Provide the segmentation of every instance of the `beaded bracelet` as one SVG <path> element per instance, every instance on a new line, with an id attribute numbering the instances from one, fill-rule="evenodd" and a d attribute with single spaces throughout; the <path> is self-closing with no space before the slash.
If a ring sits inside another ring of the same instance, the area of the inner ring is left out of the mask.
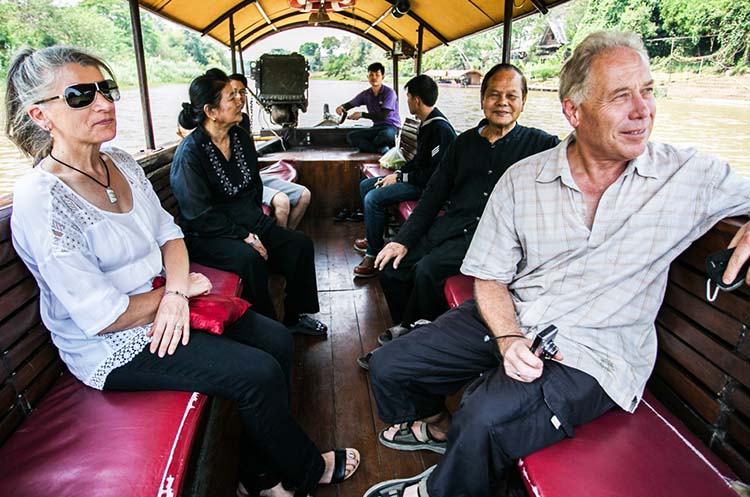
<path id="1" fill-rule="evenodd" d="M 179 291 L 173 290 L 166 290 L 164 293 L 165 297 L 167 295 L 176 295 L 181 297 L 185 299 L 186 301 L 190 298 L 185 294 Z"/>

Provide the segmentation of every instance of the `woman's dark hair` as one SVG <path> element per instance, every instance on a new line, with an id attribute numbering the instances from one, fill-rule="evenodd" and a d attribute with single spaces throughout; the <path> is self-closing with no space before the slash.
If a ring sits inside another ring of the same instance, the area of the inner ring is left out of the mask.
<path id="1" fill-rule="evenodd" d="M 522 96 L 525 97 L 528 93 L 528 87 L 526 78 L 522 71 L 512 64 L 506 63 L 501 63 L 492 67 L 486 74 L 482 80 L 480 92 L 480 98 L 484 98 L 485 93 L 490 79 L 498 72 L 502 70 L 507 70 L 516 72 L 522 78 Z"/>
<path id="2" fill-rule="evenodd" d="M 240 73 L 235 73 L 230 75 L 227 77 L 231 80 L 237 81 L 243 84 L 246 88 L 248 87 L 248 83 L 247 79 L 245 75 Z"/>
<path id="3" fill-rule="evenodd" d="M 36 102 L 49 97 L 56 80 L 56 72 L 67 65 L 74 64 L 97 67 L 111 78 L 115 79 L 111 70 L 103 60 L 80 49 L 66 46 L 53 46 L 37 50 L 27 47 L 20 49 L 13 57 L 8 67 L 5 105 L 6 125 L 6 134 L 23 153 L 32 157 L 36 163 L 49 154 L 52 148 L 52 138 L 49 132 L 42 129 L 28 114 L 30 107 Z"/>
<path id="4" fill-rule="evenodd" d="M 379 71 L 383 76 L 385 73 L 385 69 L 382 63 L 378 62 L 377 62 L 370 64 L 367 69 L 368 72 L 377 72 Z"/>
<path id="5" fill-rule="evenodd" d="M 438 97 L 438 87 L 432 78 L 426 75 L 422 74 L 411 79 L 406 83 L 405 87 L 408 93 L 415 97 L 419 97 L 426 106 L 431 107 L 435 105 Z"/>
<path id="6" fill-rule="evenodd" d="M 196 78 L 191 82 L 189 90 L 190 103 L 184 102 L 180 113 L 178 119 L 180 126 L 188 130 L 194 129 L 203 123 L 207 119 L 203 107 L 207 105 L 212 108 L 219 106 L 223 90 L 230 80 L 226 74 L 219 69 L 212 68 L 202 75 Z"/>

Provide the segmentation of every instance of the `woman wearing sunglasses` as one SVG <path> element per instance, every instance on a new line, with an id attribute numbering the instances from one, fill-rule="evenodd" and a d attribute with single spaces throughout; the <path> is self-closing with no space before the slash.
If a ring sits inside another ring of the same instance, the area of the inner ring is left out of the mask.
<path id="1" fill-rule="evenodd" d="M 268 286 L 268 269 L 281 274 L 286 278 L 284 323 L 295 332 L 325 337 L 328 327 L 306 314 L 318 312 L 319 307 L 312 240 L 304 234 L 280 227 L 262 211 L 263 184 L 259 172 L 257 155 L 252 137 L 240 125 L 244 101 L 242 93 L 233 88 L 227 75 L 218 69 L 212 69 L 192 81 L 189 89 L 190 103 L 184 103 L 179 118 L 180 127 L 193 131 L 181 143 L 175 153 L 170 177 L 172 189 L 180 207 L 180 222 L 191 259 L 205 265 L 233 272 L 241 276 L 244 284 L 244 297 L 252 303 L 255 310 L 269 317 L 276 318 Z"/>
<path id="2" fill-rule="evenodd" d="M 34 158 L 35 168 L 16 184 L 11 222 L 14 247 L 40 285 L 41 316 L 70 371 L 89 387 L 105 390 L 172 390 L 195 391 L 227 397 L 238 402 L 244 429 L 238 495 L 292 496 L 286 487 L 308 493 L 319 483 L 341 482 L 356 470 L 360 455 L 353 449 L 332 451 L 322 455 L 289 414 L 288 392 L 292 342 L 288 330 L 277 323 L 249 310 L 220 336 L 190 332 L 188 298 L 211 290 L 209 281 L 202 275 L 188 273 L 188 258 L 181 231 L 164 210 L 138 163 L 124 151 L 101 146 L 116 135 L 115 104 L 120 95 L 110 69 L 99 59 L 72 47 L 51 47 L 36 51 L 27 48 L 17 53 L 9 65 L 6 98 L 7 133 L 21 151 Z M 167 286 L 152 290 L 152 279 L 164 270 Z"/>

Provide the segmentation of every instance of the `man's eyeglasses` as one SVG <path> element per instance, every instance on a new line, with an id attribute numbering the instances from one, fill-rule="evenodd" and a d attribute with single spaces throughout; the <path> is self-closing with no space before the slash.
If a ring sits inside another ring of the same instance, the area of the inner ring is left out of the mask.
<path id="1" fill-rule="evenodd" d="M 114 80 L 109 79 L 94 83 L 85 83 L 75 84 L 65 88 L 64 93 L 60 95 L 43 99 L 33 103 L 39 104 L 58 99 L 64 99 L 66 103 L 70 108 L 77 109 L 81 109 L 89 106 L 94 102 L 97 92 L 101 93 L 105 98 L 111 102 L 117 102 L 120 98 L 120 93 L 117 84 Z"/>

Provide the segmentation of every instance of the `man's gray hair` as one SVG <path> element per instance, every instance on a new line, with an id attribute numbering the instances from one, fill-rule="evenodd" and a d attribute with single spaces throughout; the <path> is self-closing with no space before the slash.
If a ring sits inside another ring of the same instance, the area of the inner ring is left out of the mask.
<path id="1" fill-rule="evenodd" d="M 590 67 L 595 56 L 601 53 L 617 48 L 629 48 L 640 54 L 647 66 L 649 62 L 648 55 L 642 40 L 638 35 L 630 32 L 608 31 L 599 31 L 590 34 L 577 46 L 572 55 L 565 63 L 561 70 L 559 80 L 559 97 L 561 102 L 566 98 L 570 98 L 577 107 L 585 99 L 589 90 L 589 81 Z"/>
<path id="2" fill-rule="evenodd" d="M 28 47 L 20 49 L 13 57 L 8 68 L 5 106 L 6 122 L 6 133 L 19 149 L 37 162 L 49 154 L 52 147 L 52 139 L 48 132 L 40 128 L 28 115 L 28 110 L 34 102 L 50 97 L 49 93 L 55 85 L 55 74 L 63 67 L 70 64 L 76 64 L 84 66 L 95 66 L 114 80 L 111 69 L 103 60 L 80 49 L 67 46 L 54 46 L 36 50 Z"/>

